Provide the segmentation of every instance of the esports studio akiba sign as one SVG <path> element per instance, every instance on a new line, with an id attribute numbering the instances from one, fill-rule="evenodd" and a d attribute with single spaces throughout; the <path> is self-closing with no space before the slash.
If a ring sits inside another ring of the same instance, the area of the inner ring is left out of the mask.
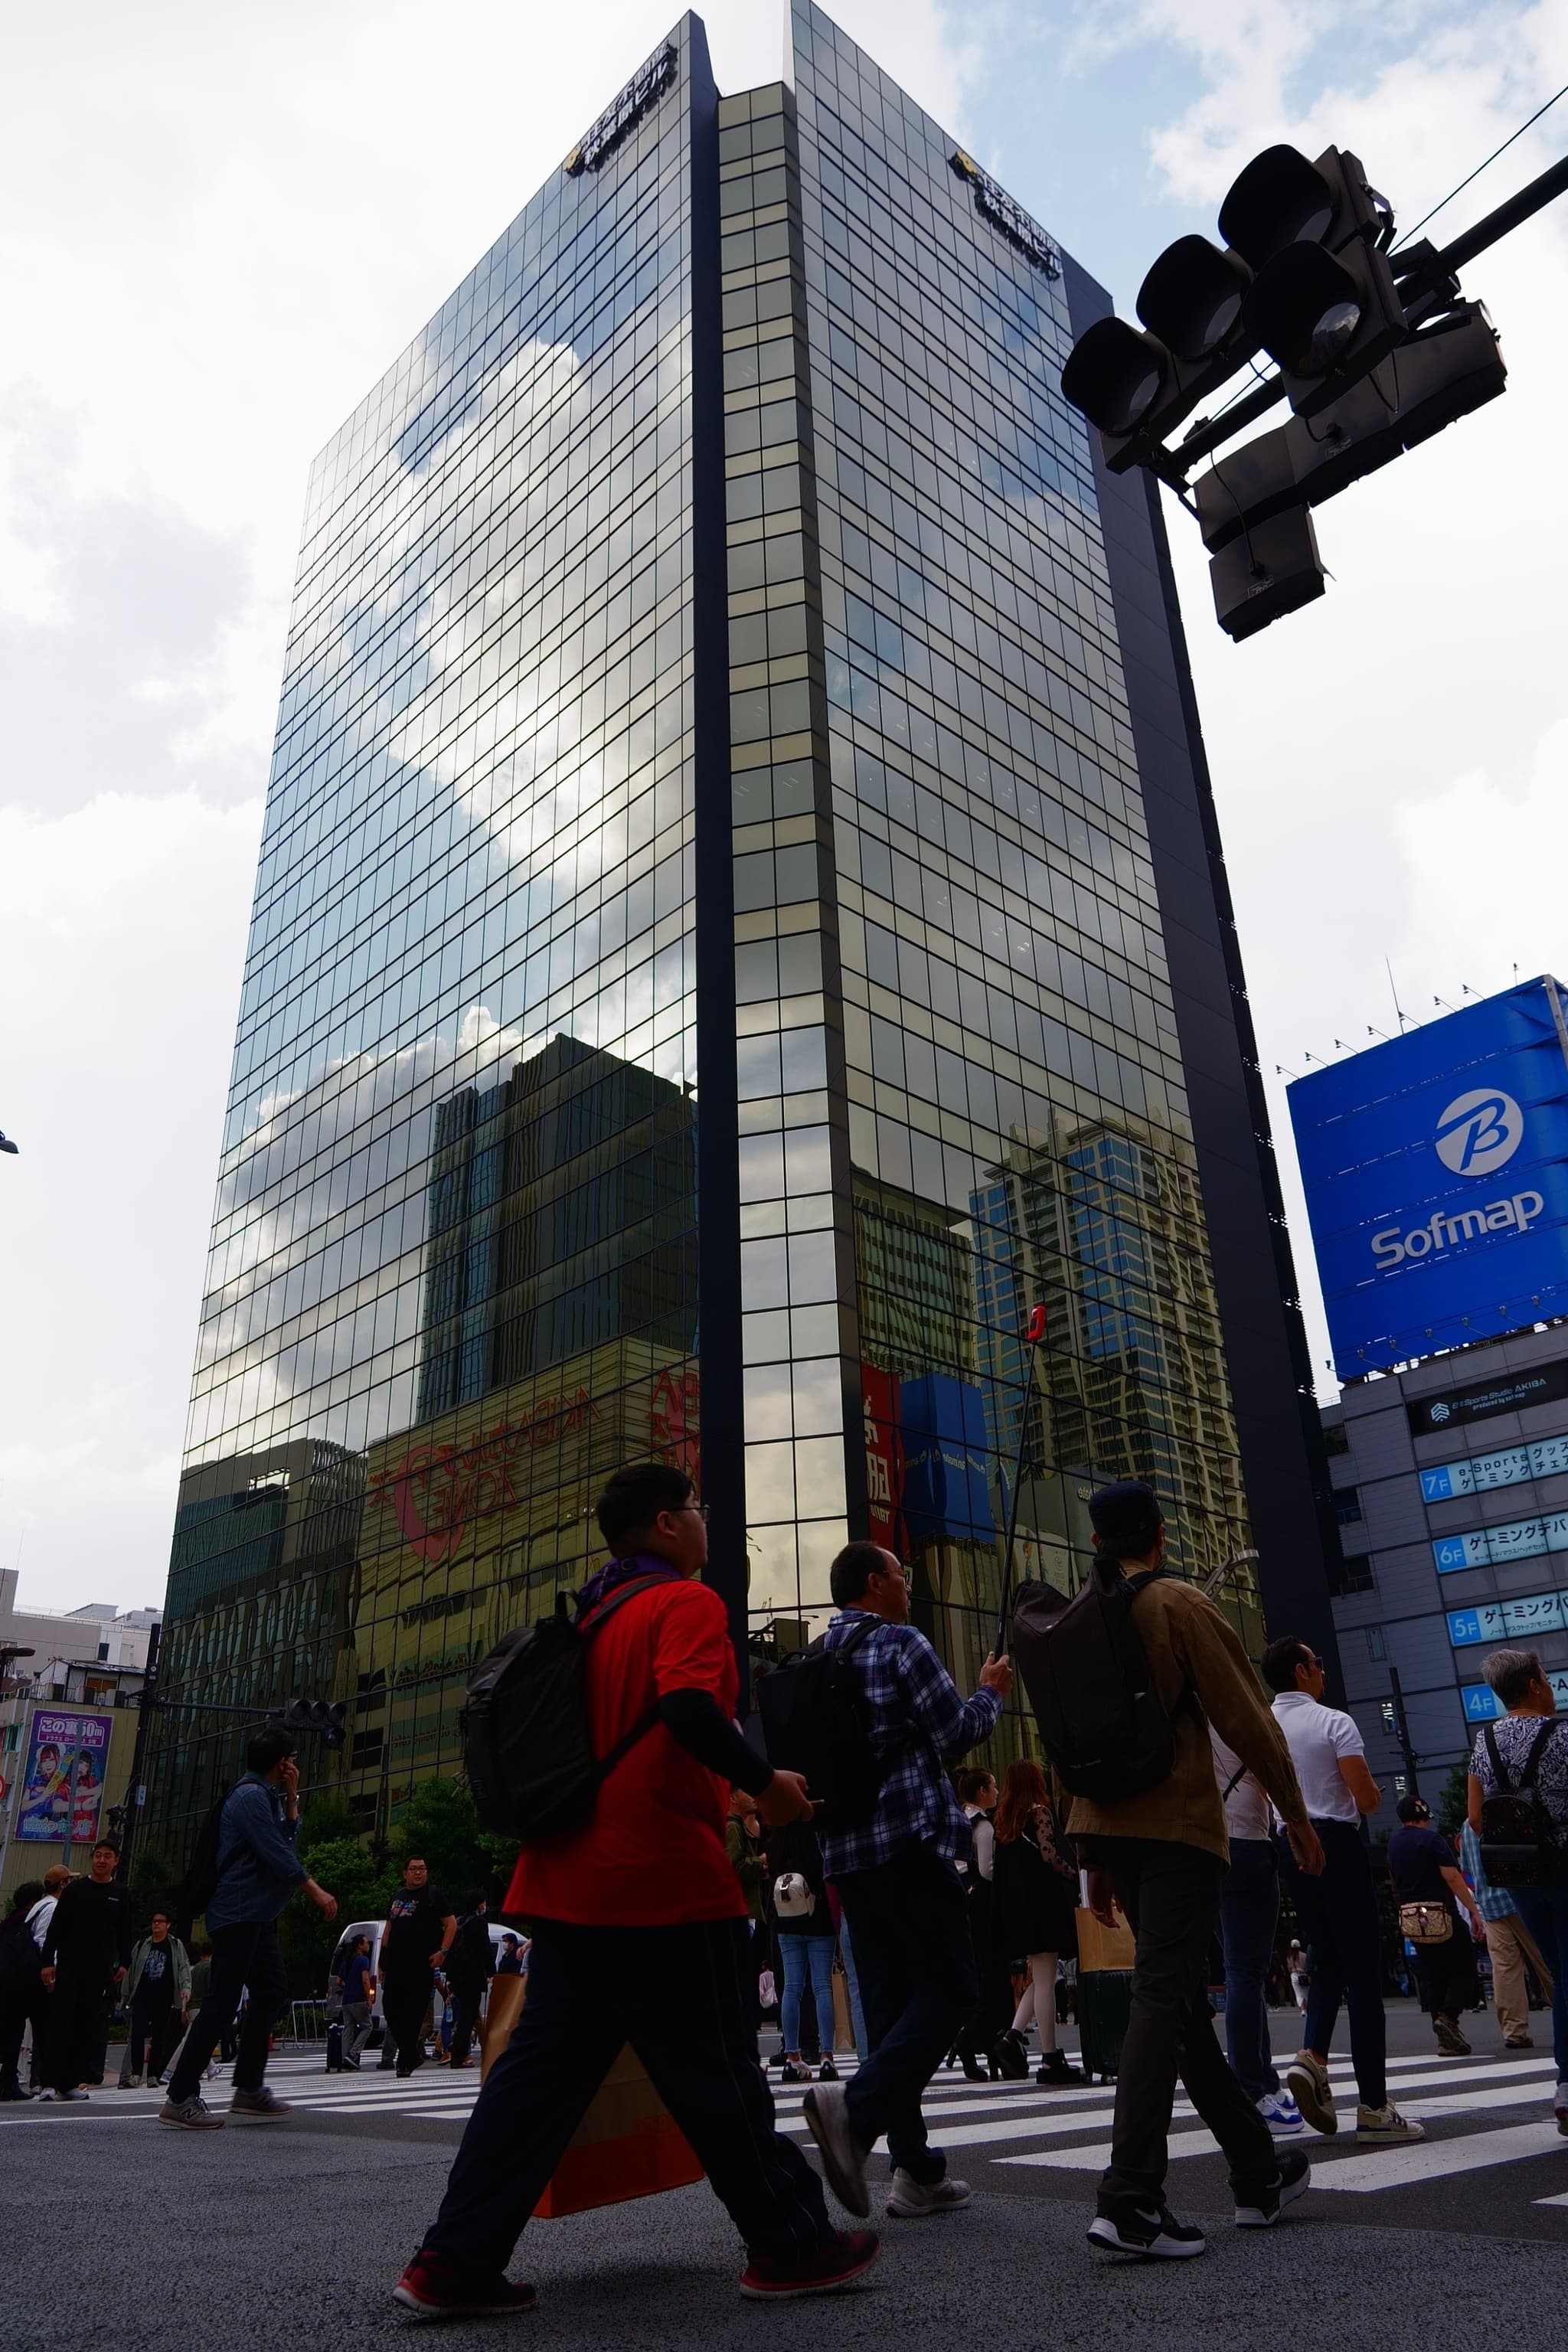
<path id="1" fill-rule="evenodd" d="M 1486 1000 L 1292 1083 L 1288 1093 L 1337 1370 L 1342 1380 L 1568 1313 L 1568 1001 L 1549 975 Z"/>

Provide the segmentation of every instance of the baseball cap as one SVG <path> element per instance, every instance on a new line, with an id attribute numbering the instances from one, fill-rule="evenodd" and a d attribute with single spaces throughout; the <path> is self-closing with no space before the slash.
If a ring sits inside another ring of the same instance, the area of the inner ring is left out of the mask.
<path id="1" fill-rule="evenodd" d="M 1111 1482 L 1090 1496 L 1088 1507 L 1092 1527 L 1106 1547 L 1139 1553 L 1151 1549 L 1164 1521 L 1152 1486 L 1141 1479 Z"/>

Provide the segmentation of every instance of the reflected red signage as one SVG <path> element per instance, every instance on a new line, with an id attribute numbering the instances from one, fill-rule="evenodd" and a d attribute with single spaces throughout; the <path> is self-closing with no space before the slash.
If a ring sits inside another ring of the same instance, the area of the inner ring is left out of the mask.
<path id="1" fill-rule="evenodd" d="M 868 1507 L 868 1532 L 871 1540 L 903 1557 L 902 1504 L 904 1471 L 903 1447 L 899 1426 L 898 1383 L 895 1376 L 863 1361 L 861 1370 Z"/>
<path id="2" fill-rule="evenodd" d="M 470 1523 L 525 1499 L 531 1482 L 524 1476 L 521 1496 L 516 1481 L 524 1454 L 601 1415 L 585 1388 L 578 1387 L 570 1396 L 547 1398 L 520 1423 L 502 1424 L 463 1445 L 449 1443 L 416 1446 L 391 1471 L 374 1483 L 372 1491 L 389 1490 L 394 1512 L 405 1540 L 426 1559 L 439 1563 L 454 1557 Z"/>

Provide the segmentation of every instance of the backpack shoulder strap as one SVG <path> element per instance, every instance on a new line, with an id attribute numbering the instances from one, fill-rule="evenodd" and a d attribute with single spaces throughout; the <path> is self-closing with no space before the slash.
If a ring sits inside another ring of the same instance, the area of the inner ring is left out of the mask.
<path id="1" fill-rule="evenodd" d="M 1511 1777 L 1502 1759 L 1496 1735 L 1495 1723 L 1489 1721 L 1483 1728 L 1483 1738 L 1498 1785 L 1498 1793 L 1510 1793 L 1512 1790 Z"/>
<path id="2" fill-rule="evenodd" d="M 668 1580 L 659 1575 L 647 1575 L 633 1580 L 619 1587 L 595 1609 L 586 1622 L 578 1627 L 584 1638 L 596 1632 L 606 1619 L 624 1604 L 643 1592 L 666 1583 Z"/>
<path id="3" fill-rule="evenodd" d="M 881 1621 L 871 1613 L 867 1613 L 840 1644 L 837 1644 L 837 1654 L 842 1655 L 850 1654 L 876 1632 Z"/>
<path id="4" fill-rule="evenodd" d="M 1519 1786 L 1521 1790 L 1533 1788 L 1541 1761 L 1558 1727 L 1555 1718 L 1546 1718 L 1542 1722 L 1539 1732 L 1531 1746 L 1520 1778 Z"/>

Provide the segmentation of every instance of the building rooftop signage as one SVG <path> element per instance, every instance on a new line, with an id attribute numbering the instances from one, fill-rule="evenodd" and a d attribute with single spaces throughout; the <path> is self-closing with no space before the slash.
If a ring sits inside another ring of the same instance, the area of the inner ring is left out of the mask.
<path id="1" fill-rule="evenodd" d="M 971 184 L 976 208 L 1035 266 L 1053 278 L 1061 276 L 1060 255 L 1051 239 L 1023 208 L 965 151 L 956 148 L 951 159 L 952 169 Z"/>
<path id="2" fill-rule="evenodd" d="M 599 169 L 640 119 L 656 103 L 675 78 L 679 58 L 673 45 L 668 42 L 644 64 L 566 158 L 563 168 L 569 175 Z"/>
<path id="3" fill-rule="evenodd" d="M 1287 1089 L 1338 1373 L 1348 1380 L 1568 1314 L 1568 1023 L 1558 982 L 1545 975 L 1298 1080 Z"/>
<path id="4" fill-rule="evenodd" d="M 1568 1398 L 1568 1359 L 1560 1359 L 1519 1373 L 1471 1383 L 1438 1393 L 1405 1401 L 1411 1433 L 1417 1436 L 1434 1434 L 1445 1428 Z"/>

